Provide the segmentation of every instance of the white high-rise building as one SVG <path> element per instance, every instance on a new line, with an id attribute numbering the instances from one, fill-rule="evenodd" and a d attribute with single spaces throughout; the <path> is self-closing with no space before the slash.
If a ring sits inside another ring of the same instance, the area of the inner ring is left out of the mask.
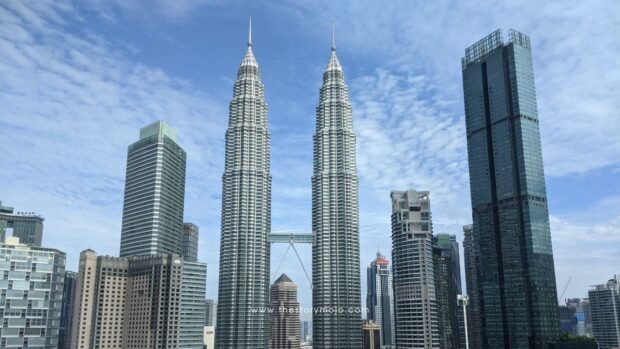
<path id="1" fill-rule="evenodd" d="M 392 207 L 391 223 L 392 227 L 392 249 L 394 296 L 396 331 L 396 348 L 417 348 L 440 349 L 440 337 L 433 257 L 432 226 L 429 191 L 406 190 L 408 191 L 391 191 Z"/>
<path id="2" fill-rule="evenodd" d="M 221 349 L 246 349 L 267 348 L 269 341 L 269 314 L 263 310 L 269 307 L 269 287 L 270 249 L 268 238 L 271 228 L 270 134 L 268 128 L 267 105 L 264 98 L 264 87 L 260 78 L 260 69 L 252 51 L 251 30 L 250 25 L 250 37 L 246 54 L 241 63 L 234 86 L 233 95 L 229 110 L 229 124 L 226 133 L 225 170 L 223 177 L 221 236 L 218 301 L 216 335 L 216 348 Z"/>
<path id="3" fill-rule="evenodd" d="M 318 349 L 330 348 L 347 349 L 357 349 L 362 348 L 361 311 L 358 188 L 358 179 L 356 171 L 356 146 L 352 115 L 352 109 L 342 67 L 336 55 L 336 48 L 333 44 L 331 57 L 323 76 L 323 84 L 320 90 L 319 104 L 316 110 L 316 132 L 314 136 L 314 169 L 312 179 L 312 229 L 315 240 L 312 248 L 313 318 L 313 348 Z"/>

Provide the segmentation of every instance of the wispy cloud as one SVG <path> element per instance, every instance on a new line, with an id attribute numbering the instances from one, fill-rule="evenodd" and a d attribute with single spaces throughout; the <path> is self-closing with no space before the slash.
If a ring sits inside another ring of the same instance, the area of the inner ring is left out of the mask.
<path id="1" fill-rule="evenodd" d="M 482 3 L 443 1 L 424 2 L 392 1 L 385 3 L 372 3 L 360 1 L 316 2 L 299 3 L 291 1 L 272 5 L 288 16 L 295 16 L 306 33 L 315 37 L 325 38 L 329 20 L 336 19 L 340 44 L 347 54 L 371 56 L 384 67 L 400 74 L 410 72 L 422 72 L 438 86 L 444 99 L 453 101 L 453 112 L 462 113 L 462 98 L 459 60 L 465 48 L 497 28 L 515 28 L 532 36 L 546 174 L 553 176 L 561 176 L 589 171 L 608 166 L 620 167 L 620 123 L 617 118 L 620 102 L 620 62 L 617 58 L 620 48 L 613 34 L 620 31 L 620 19 L 615 15 L 620 9 L 616 1 L 585 2 L 581 1 L 521 2 L 487 1 Z"/>
<path id="2" fill-rule="evenodd" d="M 620 201 L 620 196 L 611 196 L 601 200 L 591 209 L 565 213 L 561 215 L 551 215 L 550 220 L 552 231 L 554 253 L 559 293 L 564 288 L 564 284 L 572 276 L 571 282 L 568 287 L 566 296 L 584 296 L 590 285 L 603 283 L 615 274 L 620 273 L 619 264 L 620 266 L 620 213 L 617 208 Z"/>
<path id="3" fill-rule="evenodd" d="M 139 128 L 157 119 L 164 119 L 179 131 L 181 143 L 188 153 L 188 187 L 194 189 L 187 194 L 188 220 L 202 220 L 206 216 L 219 217 L 219 187 L 211 184 L 219 182 L 220 174 L 213 170 L 223 165 L 222 137 L 225 127 L 225 106 L 185 81 L 173 77 L 159 69 L 131 61 L 121 52 L 95 33 L 80 35 L 71 33 L 66 22 L 74 12 L 70 7 L 11 1 L 0 6 L 0 51 L 5 53 L 0 57 L 0 104 L 4 105 L 0 119 L 0 133 L 4 146 L 0 156 L 0 162 L 7 165 L 0 172 L 3 200 L 21 209 L 34 210 L 51 218 L 46 221 L 44 242 L 61 247 L 69 253 L 69 266 L 75 269 L 78 251 L 90 247 L 103 254 L 118 254 L 126 147 L 137 140 Z M 215 262 L 218 257 L 212 256 L 208 262 Z"/>

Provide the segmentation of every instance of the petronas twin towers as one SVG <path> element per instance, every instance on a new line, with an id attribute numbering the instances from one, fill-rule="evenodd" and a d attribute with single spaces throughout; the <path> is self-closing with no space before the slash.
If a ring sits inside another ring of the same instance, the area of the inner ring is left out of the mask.
<path id="1" fill-rule="evenodd" d="M 251 26 L 247 52 L 238 71 L 229 112 L 229 124 L 226 135 L 225 171 L 223 177 L 221 243 L 216 345 L 217 349 L 260 349 L 269 347 L 269 292 L 270 248 L 268 239 L 271 228 L 270 134 L 268 128 L 267 105 L 264 98 L 264 87 L 260 78 L 260 70 L 252 51 Z M 316 110 L 316 132 L 314 136 L 314 169 L 312 179 L 312 227 L 314 238 L 312 253 L 313 313 L 313 347 L 320 349 L 357 349 L 362 347 L 361 328 L 358 195 L 358 181 L 356 171 L 355 137 L 352 124 L 352 110 L 344 75 L 333 43 L 331 57 L 323 76 L 319 104 Z"/>

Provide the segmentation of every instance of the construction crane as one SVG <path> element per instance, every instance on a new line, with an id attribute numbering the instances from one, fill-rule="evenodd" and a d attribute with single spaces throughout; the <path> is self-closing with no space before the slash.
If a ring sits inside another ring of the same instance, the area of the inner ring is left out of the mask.
<path id="1" fill-rule="evenodd" d="M 558 302 L 559 304 L 562 299 L 572 279 L 572 276 L 570 276 L 558 300 Z"/>

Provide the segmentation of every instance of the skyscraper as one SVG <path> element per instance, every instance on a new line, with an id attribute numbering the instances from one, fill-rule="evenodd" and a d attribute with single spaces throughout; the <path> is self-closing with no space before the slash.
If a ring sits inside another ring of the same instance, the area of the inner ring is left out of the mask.
<path id="1" fill-rule="evenodd" d="M 183 226 L 182 256 L 187 261 L 193 262 L 197 261 L 198 249 L 199 231 L 199 227 L 191 223 L 184 223 Z"/>
<path id="2" fill-rule="evenodd" d="M 230 104 L 229 124 L 226 134 L 225 172 L 223 176 L 220 261 L 216 337 L 216 348 L 221 349 L 244 349 L 267 348 L 269 339 L 269 313 L 258 311 L 269 307 L 269 287 L 270 247 L 267 239 L 271 229 L 270 135 L 268 127 L 267 105 L 264 98 L 264 87 L 260 78 L 260 70 L 253 53 L 250 28 L 250 35 L 247 51 L 241 63 L 234 86 L 233 98 Z"/>
<path id="3" fill-rule="evenodd" d="M 124 258 L 105 256 L 97 256 L 95 251 L 88 249 L 81 252 L 74 294 L 74 307 L 73 312 L 70 349 L 86 349 L 116 346 L 123 347 L 124 329 L 126 321 L 128 269 L 128 259 Z"/>
<path id="4" fill-rule="evenodd" d="M 297 286 L 286 274 L 282 274 L 274 283 L 271 287 L 270 298 L 271 296 L 271 307 L 273 311 L 271 314 L 271 335 L 269 349 L 300 349 L 300 331 L 299 304 L 297 298 Z"/>
<path id="5" fill-rule="evenodd" d="M 120 257 L 165 253 L 170 254 L 182 254 L 184 200 L 186 157 L 186 153 L 177 143 L 177 135 L 169 126 L 162 121 L 157 121 L 140 129 L 140 139 L 128 147 L 128 151 L 120 250 Z"/>
<path id="6" fill-rule="evenodd" d="M 459 333 L 457 297 L 460 293 L 460 265 L 458 249 L 458 245 L 455 235 L 442 234 L 438 234 L 433 237 L 433 264 L 435 276 L 435 287 L 437 300 L 438 320 L 440 336 L 440 344 L 441 348 L 457 348 L 459 344 Z"/>
<path id="7" fill-rule="evenodd" d="M 169 348 L 202 349 L 203 341 L 206 265 L 202 263 L 184 261 L 180 255 L 165 254 L 125 257 L 97 256 L 95 251 L 89 249 L 80 253 L 80 263 L 76 281 L 71 348 L 82 349 L 99 348 L 154 349 Z"/>
<path id="8" fill-rule="evenodd" d="M 336 55 L 336 46 L 332 44 L 331 58 L 323 74 L 323 84 L 320 90 L 319 104 L 316 110 L 316 132 L 314 136 L 314 169 L 312 179 L 312 229 L 315 239 L 312 249 L 312 292 L 313 306 L 316 310 L 313 315 L 313 348 L 318 349 L 334 348 L 343 349 L 359 349 L 362 345 L 361 331 L 359 239 L 358 182 L 356 171 L 356 147 L 351 104 L 348 97 L 348 89 L 345 83 L 343 70 Z"/>
<path id="9" fill-rule="evenodd" d="M 473 221 L 474 248 L 478 251 L 481 280 L 479 287 L 484 347 L 541 348 L 559 335 L 558 305 L 541 147 L 530 42 L 529 37 L 510 29 L 508 42 L 504 42 L 501 30 L 497 30 L 465 50 L 462 67 Z"/>
<path id="10" fill-rule="evenodd" d="M 463 226 L 464 237 L 463 244 L 465 271 L 468 298 L 467 311 L 468 336 L 469 346 L 472 348 L 482 348 L 482 327 L 481 310 L 479 286 L 481 277 L 480 272 L 479 258 L 478 251 L 475 247 L 479 242 L 474 243 L 474 234 L 473 225 Z"/>
<path id="11" fill-rule="evenodd" d="M 202 349 L 204 333 L 205 315 L 205 304 L 207 267 L 206 263 L 202 263 L 194 261 L 189 261 L 184 258 L 182 264 L 183 265 L 181 282 L 179 336 L 179 348 L 185 348 Z"/>
<path id="12" fill-rule="evenodd" d="M 395 349 L 395 325 L 393 303 L 393 282 L 389 267 L 389 262 L 385 256 L 382 256 L 378 251 L 376 259 L 372 261 L 367 269 L 367 289 L 366 306 L 368 310 L 367 319 L 375 322 L 380 327 L 380 337 L 381 349 Z"/>
<path id="13" fill-rule="evenodd" d="M 616 276 L 605 284 L 593 286 L 588 292 L 592 322 L 592 328 L 594 337 L 598 344 L 600 349 L 605 349 L 618 348 L 620 345 L 620 276 Z"/>
<path id="14" fill-rule="evenodd" d="M 392 246 L 396 339 L 396 348 L 440 348 L 440 336 L 438 322 L 437 298 L 435 284 L 435 272 L 433 262 L 432 223 L 429 191 L 408 191 L 391 191 L 392 207 L 391 223 L 392 227 Z"/>
<path id="15" fill-rule="evenodd" d="M 32 348 L 53 349 L 57 348 L 61 319 L 61 315 L 66 256 L 64 252 L 53 249 L 26 245 L 19 243 L 19 239 L 15 237 L 7 237 L 6 242 L 0 244 L 0 275 L 4 275 L 0 280 L 0 348 Z"/>
<path id="16" fill-rule="evenodd" d="M 2 202 L 0 200 L 0 243 L 5 241 L 7 229 L 12 229 L 12 236 L 18 238 L 21 244 L 24 244 L 30 246 L 41 247 L 42 242 L 43 224 L 44 218 L 31 212 L 20 212 L 14 213 L 14 207 L 2 206 Z"/>
<path id="17" fill-rule="evenodd" d="M 65 271 L 63 291 L 61 316 L 58 343 L 58 349 L 71 349 L 70 345 L 71 343 L 71 333 L 73 316 L 74 302 L 74 292 L 77 273 L 72 271 Z"/>

